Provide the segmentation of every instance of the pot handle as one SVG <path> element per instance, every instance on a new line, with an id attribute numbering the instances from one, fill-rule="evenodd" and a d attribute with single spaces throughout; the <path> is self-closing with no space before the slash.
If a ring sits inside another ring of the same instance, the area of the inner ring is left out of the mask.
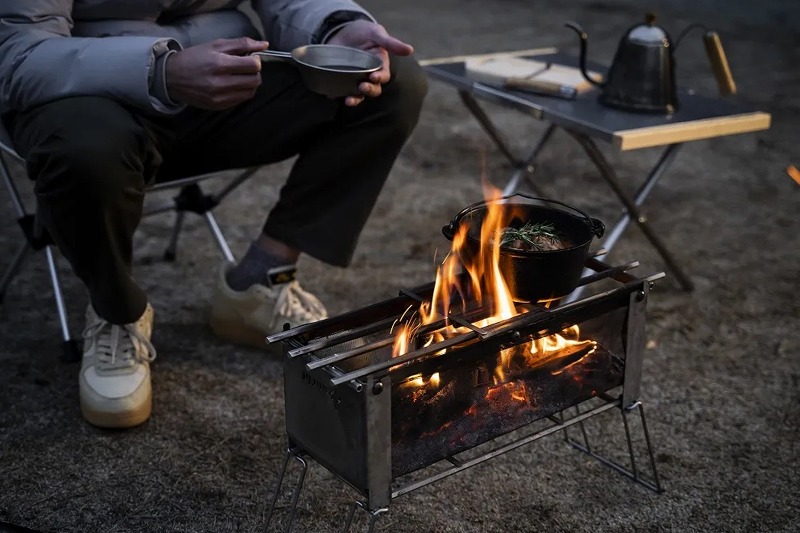
<path id="1" fill-rule="evenodd" d="M 454 237 L 457 226 L 455 220 L 442 227 L 442 233 L 448 240 L 452 241 Z"/>
<path id="2" fill-rule="evenodd" d="M 598 219 L 595 218 L 591 218 L 592 233 L 599 239 L 604 235 L 606 227 L 604 223 Z"/>
<path id="3" fill-rule="evenodd" d="M 532 200 L 548 203 L 557 204 L 562 207 L 580 214 L 584 219 L 585 223 L 590 227 L 593 234 L 598 238 L 602 237 L 605 231 L 605 224 L 601 221 L 597 219 L 589 217 L 587 213 L 577 208 L 559 201 L 550 199 L 532 196 L 522 193 L 515 193 L 515 194 L 504 196 L 495 200 L 476 202 L 464 208 L 452 219 L 450 223 L 442 228 L 442 232 L 448 240 L 452 240 L 463 217 L 470 212 L 478 208 L 493 204 L 499 203 L 517 196 Z"/>
<path id="4" fill-rule="evenodd" d="M 447 239 L 452 241 L 462 218 L 468 213 L 487 204 L 487 201 L 481 201 L 472 204 L 462 209 L 450 222 L 450 223 L 442 228 L 442 232 Z M 509 198 L 510 197 L 505 197 L 502 199 Z"/>

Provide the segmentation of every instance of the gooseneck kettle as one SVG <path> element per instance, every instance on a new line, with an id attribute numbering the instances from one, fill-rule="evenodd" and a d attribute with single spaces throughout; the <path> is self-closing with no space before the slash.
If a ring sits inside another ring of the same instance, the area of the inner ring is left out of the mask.
<path id="1" fill-rule="evenodd" d="M 733 94 L 736 89 L 719 36 L 716 32 L 706 30 L 700 24 L 694 24 L 686 28 L 674 43 L 666 31 L 654 24 L 655 17 L 648 13 L 644 23 L 632 26 L 622 37 L 604 82 L 593 79 L 586 71 L 586 62 L 588 34 L 576 23 L 568 22 L 564 25 L 575 31 L 580 39 L 580 69 L 587 80 L 602 89 L 599 99 L 601 104 L 626 111 L 671 114 L 679 108 L 676 86 L 674 53 L 683 36 L 693 28 L 703 28 L 705 32 L 703 38 L 709 59 L 720 89 L 721 94 Z"/>

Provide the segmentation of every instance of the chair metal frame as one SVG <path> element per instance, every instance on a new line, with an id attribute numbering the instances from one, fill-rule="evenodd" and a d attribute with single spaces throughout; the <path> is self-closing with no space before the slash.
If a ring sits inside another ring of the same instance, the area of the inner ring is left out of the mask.
<path id="1" fill-rule="evenodd" d="M 0 278 L 0 306 L 3 301 L 9 287 L 21 269 L 26 257 L 32 252 L 44 250 L 61 330 L 62 346 L 62 358 L 66 361 L 78 361 L 81 357 L 80 339 L 74 338 L 71 333 L 62 288 L 61 278 L 56 260 L 57 248 L 36 217 L 35 210 L 27 209 L 8 164 L 12 161 L 24 169 L 26 160 L 12 147 L 11 138 L 0 121 L 0 174 L 10 195 L 17 222 L 22 231 L 23 240 Z M 223 200 L 256 172 L 260 167 L 243 168 L 216 193 L 205 193 L 200 183 L 217 176 L 221 173 L 210 173 L 153 185 L 146 190 L 147 194 L 171 190 L 179 190 L 178 194 L 170 199 L 147 207 L 144 213 L 145 217 L 172 211 L 176 213 L 175 221 L 169 242 L 163 255 L 164 261 L 175 261 L 178 241 L 186 213 L 191 212 L 204 217 L 213 238 L 226 261 L 234 262 L 235 258 L 212 212 Z"/>

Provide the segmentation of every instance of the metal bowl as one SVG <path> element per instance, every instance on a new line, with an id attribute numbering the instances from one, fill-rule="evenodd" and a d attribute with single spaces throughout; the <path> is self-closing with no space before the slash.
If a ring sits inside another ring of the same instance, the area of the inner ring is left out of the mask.
<path id="1" fill-rule="evenodd" d="M 360 94 L 358 88 L 361 83 L 368 80 L 371 73 L 380 70 L 383 64 L 378 56 L 359 49 L 335 45 L 306 45 L 295 49 L 291 52 L 265 51 L 256 53 L 263 61 L 276 60 L 293 62 L 298 69 L 306 87 L 313 92 L 332 98 L 337 98 Z"/>

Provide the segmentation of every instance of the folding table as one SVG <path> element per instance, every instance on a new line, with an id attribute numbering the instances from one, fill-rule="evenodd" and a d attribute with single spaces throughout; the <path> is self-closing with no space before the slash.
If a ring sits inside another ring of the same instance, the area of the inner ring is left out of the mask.
<path id="1" fill-rule="evenodd" d="M 682 289 L 693 290 L 693 284 L 639 209 L 674 159 L 684 142 L 768 129 L 771 118 L 770 114 L 746 108 L 727 99 L 700 95 L 688 90 L 678 90 L 680 108 L 672 115 L 630 113 L 605 107 L 597 103 L 597 92 L 593 90 L 570 100 L 481 83 L 469 78 L 464 62 L 470 57 L 529 57 L 554 64 L 577 65 L 577 59 L 559 53 L 553 47 L 473 56 L 461 56 L 420 61 L 430 77 L 457 89 L 463 103 L 479 123 L 497 147 L 513 166 L 514 170 L 503 191 L 504 197 L 517 191 L 524 177 L 533 191 L 538 190 L 532 179 L 537 157 L 557 128 L 561 128 L 579 143 L 623 207 L 623 215 L 605 235 L 602 246 L 607 253 L 611 251 L 631 221 L 635 223 L 662 258 Z M 548 123 L 547 128 L 522 158 L 515 155 L 498 127 L 478 100 L 517 110 L 534 118 Z M 595 142 L 602 140 L 621 152 L 650 147 L 664 147 L 662 152 L 634 195 L 629 195 L 621 185 L 616 171 Z M 590 70 L 605 71 L 601 66 L 592 65 Z"/>

